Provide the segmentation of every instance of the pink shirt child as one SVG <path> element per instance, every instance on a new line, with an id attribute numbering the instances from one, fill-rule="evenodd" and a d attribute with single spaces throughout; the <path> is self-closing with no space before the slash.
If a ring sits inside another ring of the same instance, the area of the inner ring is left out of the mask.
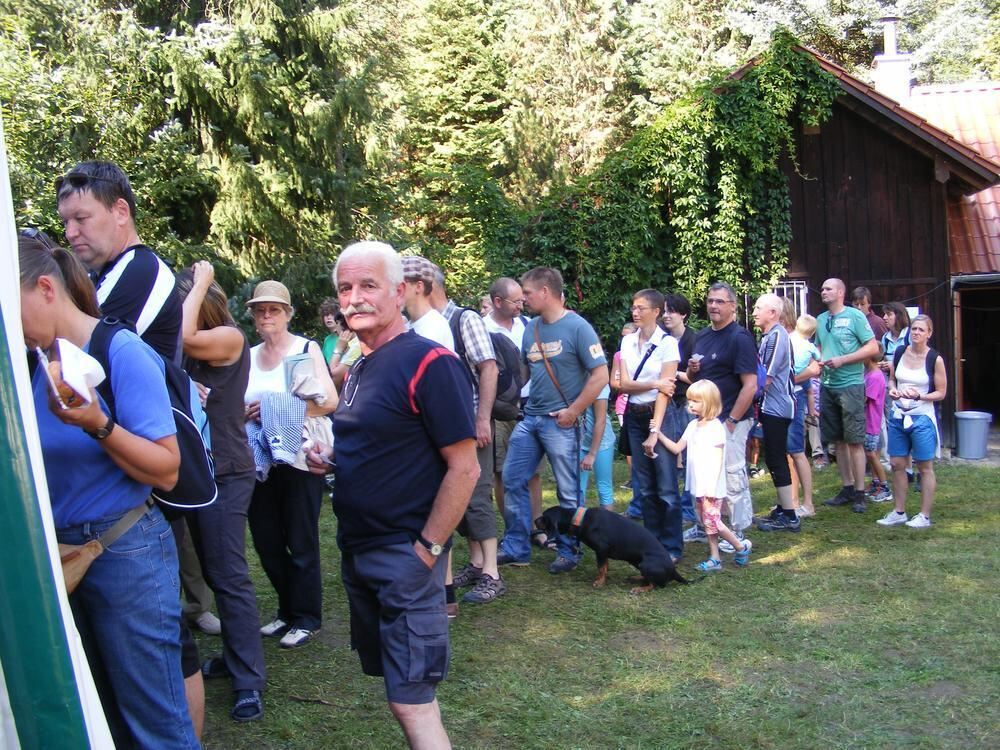
<path id="1" fill-rule="evenodd" d="M 886 394 L 886 380 L 884 374 L 877 369 L 866 369 L 865 378 L 865 386 L 866 404 L 865 408 L 866 418 L 866 434 L 877 436 L 880 432 Z"/>

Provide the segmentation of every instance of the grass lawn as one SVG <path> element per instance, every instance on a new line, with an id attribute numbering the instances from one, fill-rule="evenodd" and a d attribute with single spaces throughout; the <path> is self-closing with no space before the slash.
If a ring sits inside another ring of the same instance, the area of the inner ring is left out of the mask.
<path id="1" fill-rule="evenodd" d="M 556 578 L 545 571 L 554 553 L 537 553 L 530 568 L 504 570 L 509 593 L 490 605 L 465 605 L 451 627 L 453 654 L 449 676 L 437 692 L 453 745 L 464 748 L 995 748 L 1000 742 L 1000 660 L 998 570 L 1000 542 L 1000 468 L 941 464 L 932 529 L 879 528 L 874 521 L 890 508 L 875 504 L 862 516 L 843 508 L 824 508 L 796 534 L 755 534 L 751 566 L 742 570 L 727 562 L 725 569 L 686 587 L 675 584 L 640 597 L 629 595 L 630 565 L 612 561 L 607 588 L 591 589 L 596 566 L 590 550 L 576 571 Z M 265 641 L 269 677 L 264 720 L 243 726 L 230 720 L 231 697 L 227 680 L 207 683 L 205 748 L 375 748 L 403 746 L 402 735 L 385 704 L 381 680 L 364 677 L 350 648 L 346 603 L 340 582 L 334 518 L 327 504 L 321 521 L 325 572 L 325 624 L 316 641 L 297 651 L 283 651 L 272 638 Z M 247 541 L 263 620 L 275 611 L 274 596 Z M 769 476 L 752 481 L 755 510 L 765 511 L 775 499 Z M 818 501 L 835 493 L 839 485 L 835 467 L 816 473 Z M 688 545 L 680 572 L 694 578 L 693 566 L 706 556 L 707 545 Z M 218 639 L 199 637 L 203 657 L 219 652 Z M 456 570 L 465 560 L 465 543 L 456 543 Z M 617 490 L 618 509 L 624 508 L 628 491 Z M 911 491 L 907 510 L 917 512 L 917 498 Z M 625 481 L 625 466 L 616 462 L 618 482 Z M 546 484 L 546 505 L 554 503 L 551 483 Z"/>

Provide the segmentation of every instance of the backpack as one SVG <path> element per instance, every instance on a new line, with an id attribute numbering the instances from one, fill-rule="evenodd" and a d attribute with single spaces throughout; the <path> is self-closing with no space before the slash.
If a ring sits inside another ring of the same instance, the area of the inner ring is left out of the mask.
<path id="1" fill-rule="evenodd" d="M 498 369 L 496 396 L 491 416 L 498 421 L 509 421 L 517 419 L 520 412 L 520 393 L 528 378 L 526 369 L 521 361 L 521 352 L 509 338 L 502 333 L 487 331 L 495 352 Z M 455 343 L 456 351 L 462 362 L 468 367 L 465 342 L 461 334 L 461 318 L 467 311 L 479 315 L 478 311 L 460 306 L 449 322 Z"/>
<path id="2" fill-rule="evenodd" d="M 202 408 L 196 387 L 188 375 L 180 366 L 161 356 L 165 370 L 165 380 L 177 431 L 176 436 L 180 454 L 180 464 L 177 483 L 172 489 L 154 488 L 151 494 L 159 503 L 175 508 L 186 510 L 208 506 L 216 500 L 218 492 L 214 476 L 214 463 L 211 453 L 211 442 L 207 416 Z M 110 341 L 119 330 L 133 330 L 116 318 L 105 316 L 95 328 L 90 343 L 89 352 L 104 368 L 106 378 L 96 389 L 105 402 L 113 419 L 115 416 L 115 400 L 111 385 L 112 380 L 109 353 Z"/>

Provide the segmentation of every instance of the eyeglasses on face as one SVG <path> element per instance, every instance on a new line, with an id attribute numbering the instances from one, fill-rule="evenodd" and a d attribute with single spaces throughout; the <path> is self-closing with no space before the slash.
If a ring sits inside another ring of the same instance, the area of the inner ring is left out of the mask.
<path id="1" fill-rule="evenodd" d="M 633 305 L 629 308 L 631 312 L 644 312 L 653 309 L 653 308 L 647 306 L 637 305 Z"/>
<path id="2" fill-rule="evenodd" d="M 501 298 L 502 301 L 512 305 L 520 307 L 524 305 L 525 301 L 523 298 L 518 300 L 514 300 L 506 298 Z"/>
<path id="3" fill-rule="evenodd" d="M 707 298 L 706 303 L 708 305 L 718 305 L 735 304 L 733 301 L 727 298 Z"/>

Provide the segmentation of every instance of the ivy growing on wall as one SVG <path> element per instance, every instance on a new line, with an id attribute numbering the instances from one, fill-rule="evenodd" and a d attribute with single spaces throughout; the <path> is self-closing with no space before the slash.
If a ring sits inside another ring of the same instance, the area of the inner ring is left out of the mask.
<path id="1" fill-rule="evenodd" d="M 788 32 L 780 29 L 766 52 L 736 73 L 668 106 L 650 126 L 640 131 L 594 173 L 552 197 L 530 216 L 509 218 L 521 222 L 517 233 L 493 218 L 489 224 L 503 233 L 487 243 L 490 265 L 514 275 L 538 264 L 559 267 L 567 281 L 567 303 L 592 319 L 610 341 L 618 333 L 631 293 L 645 287 L 679 291 L 697 303 L 712 280 L 725 279 L 739 291 L 757 295 L 773 285 L 785 272 L 791 235 L 789 191 L 781 164 L 783 155 L 796 162 L 795 128 L 818 125 L 828 118 L 839 89 L 835 79 L 823 71 Z"/>

